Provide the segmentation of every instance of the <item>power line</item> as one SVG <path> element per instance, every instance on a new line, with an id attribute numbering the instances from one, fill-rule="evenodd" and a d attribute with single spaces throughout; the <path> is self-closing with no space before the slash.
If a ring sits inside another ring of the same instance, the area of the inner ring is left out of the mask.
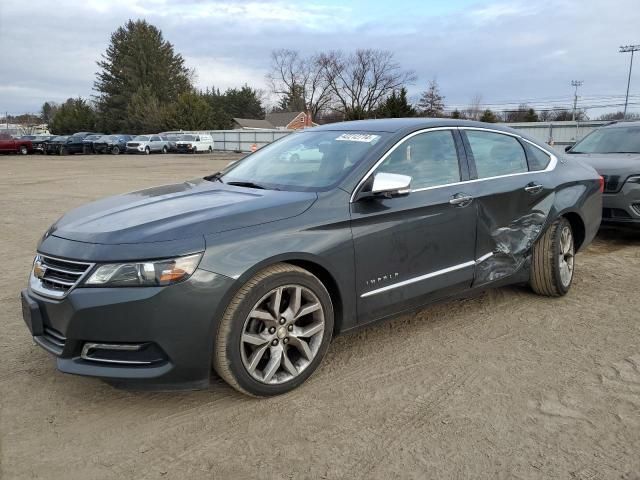
<path id="1" fill-rule="evenodd" d="M 572 80 L 571 83 L 572 86 L 575 87 L 574 96 L 573 108 L 572 117 L 572 121 L 575 121 L 576 112 L 578 96 L 577 94 L 578 88 L 579 87 L 583 85 L 583 81 L 581 80 Z"/>

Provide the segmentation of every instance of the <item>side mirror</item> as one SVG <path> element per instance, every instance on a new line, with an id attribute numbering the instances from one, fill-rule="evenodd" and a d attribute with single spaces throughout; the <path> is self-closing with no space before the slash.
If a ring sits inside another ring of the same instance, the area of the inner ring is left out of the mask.
<path id="1" fill-rule="evenodd" d="M 565 152 L 569 152 L 569 151 L 572 147 L 571 145 L 567 145 L 564 150 Z"/>
<path id="2" fill-rule="evenodd" d="M 381 172 L 374 175 L 373 183 L 371 191 L 371 196 L 382 196 L 388 198 L 399 196 L 408 195 L 410 192 L 410 188 L 412 177 L 405 175 Z"/>

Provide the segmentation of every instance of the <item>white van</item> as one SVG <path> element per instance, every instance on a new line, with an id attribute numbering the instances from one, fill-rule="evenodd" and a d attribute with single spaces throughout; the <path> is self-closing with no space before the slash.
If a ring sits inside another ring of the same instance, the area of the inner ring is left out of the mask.
<path id="1" fill-rule="evenodd" d="M 212 136 L 208 134 L 182 134 L 176 144 L 176 148 L 178 152 L 189 153 L 207 152 L 211 153 L 214 148 L 214 142 Z"/>

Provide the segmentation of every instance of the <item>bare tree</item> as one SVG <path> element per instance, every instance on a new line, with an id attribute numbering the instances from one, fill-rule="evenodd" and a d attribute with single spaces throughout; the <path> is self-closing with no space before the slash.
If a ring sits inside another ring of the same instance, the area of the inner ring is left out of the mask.
<path id="1" fill-rule="evenodd" d="M 321 60 L 321 55 L 313 55 L 304 59 L 297 51 L 288 49 L 280 49 L 272 52 L 271 57 L 271 68 L 266 77 L 272 92 L 281 96 L 285 99 L 284 104 L 292 106 L 299 106 L 303 104 L 306 111 L 310 112 L 313 119 L 317 116 L 328 106 L 332 99 L 331 89 L 326 79 Z"/>
<path id="2" fill-rule="evenodd" d="M 412 71 L 404 71 L 395 60 L 391 52 L 372 49 L 362 49 L 346 56 L 342 51 L 334 51 L 321 55 L 319 60 L 323 70 L 325 79 L 336 99 L 337 108 L 345 115 L 345 119 L 358 119 L 369 118 L 381 104 L 394 90 L 398 90 L 407 84 L 414 82 L 416 77 Z"/>
<path id="3" fill-rule="evenodd" d="M 466 117 L 472 120 L 478 120 L 483 113 L 481 108 L 482 100 L 482 94 L 476 93 L 472 99 L 469 107 L 466 111 Z"/>

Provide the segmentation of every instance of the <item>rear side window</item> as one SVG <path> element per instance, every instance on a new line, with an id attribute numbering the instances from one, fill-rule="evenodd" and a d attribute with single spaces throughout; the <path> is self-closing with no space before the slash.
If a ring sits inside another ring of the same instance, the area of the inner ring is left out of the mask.
<path id="1" fill-rule="evenodd" d="M 478 178 L 485 178 L 517 173 L 528 172 L 527 161 L 524 150 L 519 141 L 515 138 L 511 136 L 497 133 L 481 131 L 465 130 L 475 162 Z"/>
<path id="2" fill-rule="evenodd" d="M 400 144 L 384 161 L 378 168 L 377 172 L 393 173 L 412 176 L 411 189 L 417 189 L 460 182 L 460 173 L 457 152 L 452 132 L 448 130 L 421 133 L 414 136 Z"/>
<path id="3" fill-rule="evenodd" d="M 538 171 L 546 169 L 550 162 L 551 158 L 549 155 L 540 149 L 525 142 L 525 148 L 527 152 L 527 156 L 529 165 L 529 169 L 532 171 Z"/>

